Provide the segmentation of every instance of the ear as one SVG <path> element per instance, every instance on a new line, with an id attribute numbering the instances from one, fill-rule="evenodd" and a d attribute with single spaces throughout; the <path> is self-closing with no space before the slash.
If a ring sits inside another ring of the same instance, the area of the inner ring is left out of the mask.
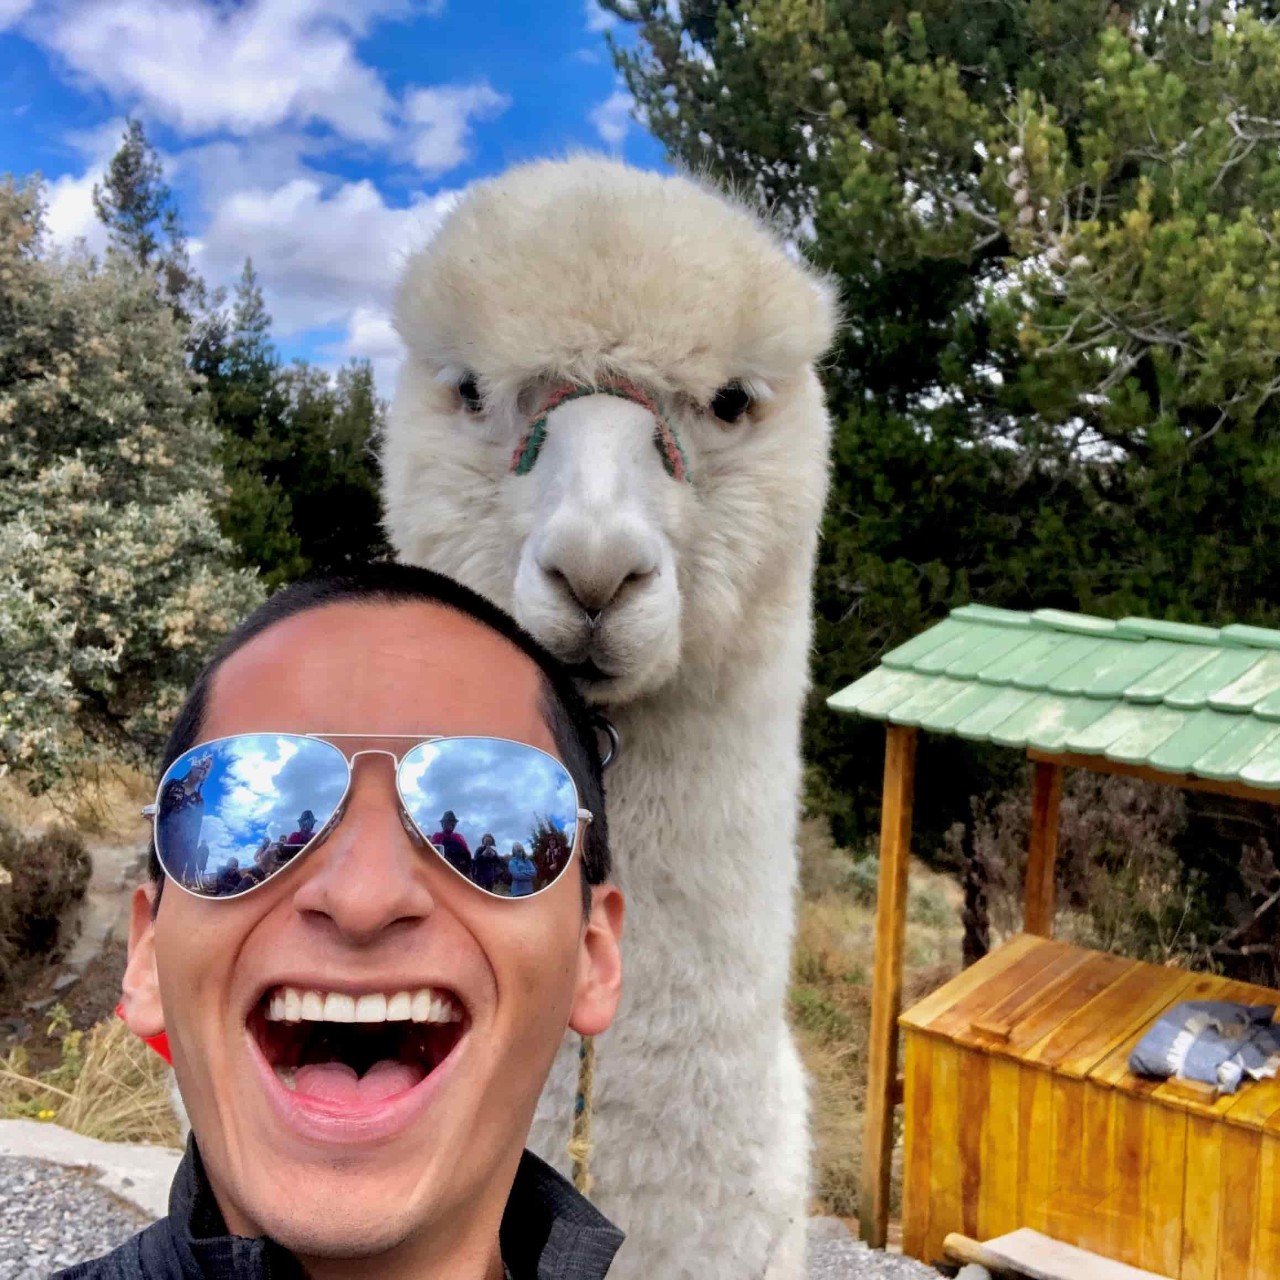
<path id="1" fill-rule="evenodd" d="M 611 1025 L 621 997 L 622 967 L 620 943 L 625 905 L 621 891 L 615 885 L 592 886 L 591 905 L 580 948 L 578 983 L 568 1025 L 579 1034 L 589 1036 L 600 1034 Z"/>
<path id="2" fill-rule="evenodd" d="M 132 899 L 127 963 L 122 985 L 124 1019 L 135 1035 L 146 1038 L 157 1035 L 165 1030 L 160 997 L 156 960 L 153 910 L 157 889 L 156 885 L 149 883 L 135 889 Z"/>

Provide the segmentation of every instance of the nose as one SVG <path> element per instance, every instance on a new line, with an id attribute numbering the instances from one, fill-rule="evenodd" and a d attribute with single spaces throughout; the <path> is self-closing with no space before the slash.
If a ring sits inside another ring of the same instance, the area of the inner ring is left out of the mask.
<path id="1" fill-rule="evenodd" d="M 582 609 L 591 623 L 597 622 L 602 614 L 625 590 L 646 584 L 658 573 L 658 552 L 655 540 L 638 531 L 621 528 L 602 528 L 598 522 L 577 517 L 556 521 L 548 531 L 538 556 L 539 567 L 570 601 Z"/>
<path id="2" fill-rule="evenodd" d="M 394 763 L 389 758 L 367 757 L 354 761 L 352 783 L 340 821 L 309 858 L 315 862 L 293 897 L 295 910 L 324 925 L 353 945 L 364 946 L 423 922 L 434 911 L 434 899 L 428 883 L 428 858 L 403 824 L 394 779 Z"/>

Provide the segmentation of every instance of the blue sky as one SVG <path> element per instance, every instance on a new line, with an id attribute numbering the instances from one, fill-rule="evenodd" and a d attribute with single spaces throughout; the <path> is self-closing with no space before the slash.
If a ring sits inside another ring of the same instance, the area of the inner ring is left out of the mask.
<path id="1" fill-rule="evenodd" d="M 0 0 L 0 172 L 43 173 L 48 183 L 50 234 L 62 245 L 84 236 L 92 249 L 102 244 L 91 206 L 91 187 L 117 145 L 125 116 L 137 116 L 161 151 L 200 270 L 213 283 L 231 283 L 249 254 L 260 272 L 282 351 L 333 364 L 352 354 L 373 358 L 384 393 L 390 391 L 399 349 L 389 318 L 390 291 L 405 255 L 426 241 L 465 185 L 517 162 L 583 148 L 607 152 L 648 168 L 662 166 L 662 149 L 635 120 L 602 35 L 612 21 L 590 0 Z"/>

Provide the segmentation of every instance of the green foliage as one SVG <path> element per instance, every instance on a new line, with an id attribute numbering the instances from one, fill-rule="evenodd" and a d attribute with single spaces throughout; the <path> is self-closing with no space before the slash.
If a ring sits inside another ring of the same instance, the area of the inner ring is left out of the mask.
<path id="1" fill-rule="evenodd" d="M 183 693 L 218 638 L 262 597 L 253 575 L 230 567 L 230 548 L 219 532 L 211 503 L 223 490 L 207 410 L 184 360 L 184 331 L 170 306 L 157 296 L 153 276 L 116 254 L 103 266 L 82 257 L 61 260 L 42 257 L 39 184 L 0 183 L 0 417 L 5 439 L 0 461 L 0 768 L 22 768 L 36 786 L 48 785 L 93 755 L 155 749 Z"/>
<path id="2" fill-rule="evenodd" d="M 672 156 L 768 204 L 779 223 L 840 286 L 848 320 L 825 377 L 836 429 L 834 478 L 817 577 L 816 683 L 806 728 L 814 810 L 831 814 L 837 839 L 852 844 L 875 817 L 880 731 L 825 711 L 822 699 L 953 606 L 972 600 L 1018 608 L 1044 606 L 1215 622 L 1276 622 L 1280 598 L 1280 270 L 1275 213 L 1280 177 L 1280 34 L 1267 7 L 1042 0 L 1006 5 L 917 0 L 748 0 L 668 6 L 661 0 L 605 0 L 640 36 L 634 50 L 614 44 L 615 59 L 650 126 Z M 924 848 L 998 780 L 989 757 L 955 741 L 933 749 L 936 786 L 916 803 Z"/>
<path id="3" fill-rule="evenodd" d="M 143 271 L 153 274 L 160 294 L 186 323 L 191 319 L 193 308 L 204 304 L 203 284 L 191 269 L 186 243 L 170 190 L 164 182 L 162 164 L 138 120 L 128 120 L 121 145 L 113 157 L 102 182 L 94 186 L 92 196 L 95 213 L 108 230 L 111 248 Z"/>
<path id="4" fill-rule="evenodd" d="M 259 568 L 267 585 L 276 586 L 311 572 L 339 572 L 355 564 L 390 555 L 380 527 L 379 481 L 375 453 L 386 408 L 377 395 L 368 361 L 352 361 L 333 375 L 300 361 L 282 369 L 270 336 L 270 319 L 251 260 L 246 262 L 231 311 L 213 316 L 205 325 L 192 364 L 208 384 L 229 492 L 219 514 L 223 531 L 238 547 L 241 564 Z"/>

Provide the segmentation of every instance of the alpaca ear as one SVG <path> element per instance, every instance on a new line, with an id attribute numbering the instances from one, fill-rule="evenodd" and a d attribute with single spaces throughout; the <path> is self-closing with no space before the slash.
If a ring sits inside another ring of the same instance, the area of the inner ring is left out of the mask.
<path id="1" fill-rule="evenodd" d="M 599 1035 L 611 1025 L 621 997 L 622 967 L 620 944 L 625 906 L 623 895 L 616 886 L 606 884 L 592 887 L 591 905 L 580 948 L 578 981 L 569 1021 L 570 1028 L 583 1036 Z"/>
<path id="2" fill-rule="evenodd" d="M 156 963 L 153 907 L 157 886 L 149 883 L 135 889 L 132 899 L 127 962 L 122 984 L 123 1017 L 130 1028 L 137 1036 L 148 1038 L 158 1035 L 165 1030 Z"/>

